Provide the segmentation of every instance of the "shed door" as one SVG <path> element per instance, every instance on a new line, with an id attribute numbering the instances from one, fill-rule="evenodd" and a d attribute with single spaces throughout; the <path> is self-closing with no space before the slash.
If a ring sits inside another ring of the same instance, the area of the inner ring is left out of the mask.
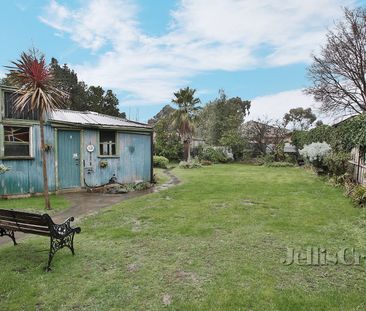
<path id="1" fill-rule="evenodd" d="M 57 151 L 58 155 L 58 176 L 59 188 L 63 189 L 68 188 L 81 187 L 80 180 L 80 131 L 64 130 L 59 130 L 58 133 Z"/>

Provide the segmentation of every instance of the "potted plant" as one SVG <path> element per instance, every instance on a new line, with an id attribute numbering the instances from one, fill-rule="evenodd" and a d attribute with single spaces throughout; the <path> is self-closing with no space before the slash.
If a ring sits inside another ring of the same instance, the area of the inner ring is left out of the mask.
<path id="1" fill-rule="evenodd" d="M 99 163 L 100 168 L 106 168 L 108 165 L 108 161 L 106 160 L 101 160 Z"/>
<path id="2" fill-rule="evenodd" d="M 3 174 L 7 171 L 9 171 L 9 168 L 2 164 L 0 164 L 0 174 Z"/>

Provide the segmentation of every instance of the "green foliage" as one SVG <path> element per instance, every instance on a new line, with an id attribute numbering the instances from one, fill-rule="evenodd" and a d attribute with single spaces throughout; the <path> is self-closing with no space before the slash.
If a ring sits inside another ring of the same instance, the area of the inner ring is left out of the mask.
<path id="1" fill-rule="evenodd" d="M 321 125 L 308 131 L 295 131 L 293 134 L 292 140 L 294 145 L 299 149 L 304 149 L 302 148 L 306 145 L 310 145 L 311 143 L 320 142 L 325 142 L 332 146 L 334 141 L 334 136 L 335 128 L 332 127 L 328 125 Z"/>
<path id="2" fill-rule="evenodd" d="M 242 157 L 245 148 L 246 142 L 242 133 L 242 125 L 246 116 L 249 112 L 251 103 L 238 97 L 230 98 L 228 99 L 223 91 L 220 91 L 220 97 L 209 103 L 202 109 L 199 115 L 199 120 L 198 131 L 208 144 L 216 146 L 222 145 L 230 148 L 233 152 L 234 158 L 238 159 Z"/>
<path id="3" fill-rule="evenodd" d="M 169 161 L 166 157 L 162 156 L 153 156 L 153 166 L 158 168 L 162 168 L 166 169 L 168 167 Z"/>
<path id="4" fill-rule="evenodd" d="M 196 122 L 197 114 L 201 107 L 196 106 L 200 103 L 200 99 L 195 97 L 196 90 L 187 87 L 174 93 L 175 98 L 171 101 L 179 107 L 172 113 L 172 117 L 174 128 L 178 131 L 180 138 L 184 145 L 184 159 L 189 161 L 190 157 L 190 149 L 191 145 L 192 137 L 195 131 Z"/>
<path id="5" fill-rule="evenodd" d="M 288 162 L 269 162 L 265 164 L 265 166 L 270 167 L 292 167 L 296 166 L 292 163 Z"/>
<path id="6" fill-rule="evenodd" d="M 0 199 L 0 209 L 8 209 L 23 210 L 29 212 L 40 213 L 44 213 L 44 198 L 41 196 L 33 196 L 35 197 L 23 198 L 11 199 L 7 200 L 3 199 Z M 70 202 L 62 195 L 50 195 L 50 198 L 52 209 L 46 213 L 54 214 L 63 210 L 70 208 L 71 206 Z"/>
<path id="7" fill-rule="evenodd" d="M 290 163 L 297 164 L 298 162 L 298 155 L 296 154 L 285 154 L 284 157 L 284 162 L 288 162 Z"/>
<path id="8" fill-rule="evenodd" d="M 172 125 L 171 115 L 164 115 L 155 123 L 154 130 L 156 135 L 155 137 L 154 154 L 159 155 L 166 157 L 171 161 L 178 161 L 182 160 L 183 156 L 183 145 L 177 133 L 174 129 Z"/>
<path id="9" fill-rule="evenodd" d="M 275 145 L 273 150 L 273 154 L 275 158 L 275 162 L 276 161 L 280 162 L 285 160 L 286 155 L 284 151 L 284 146 L 285 146 L 284 142 L 282 142 Z"/>
<path id="10" fill-rule="evenodd" d="M 350 154 L 347 152 L 342 152 L 344 151 L 336 152 L 334 151 L 330 153 L 324 158 L 324 163 L 327 167 L 327 170 L 330 176 L 340 176 L 344 175 L 348 172 L 350 168 L 349 166 Z"/>
<path id="11" fill-rule="evenodd" d="M 136 191 L 140 191 L 145 190 L 151 188 L 151 183 L 147 182 L 141 182 L 134 185 L 134 190 Z"/>
<path id="12" fill-rule="evenodd" d="M 123 118 L 126 117 L 125 113 L 119 111 L 119 101 L 115 94 L 110 90 L 105 91 L 101 86 L 92 86 L 88 87 L 83 81 L 79 81 L 76 73 L 67 66 L 67 64 L 60 66 L 56 58 L 52 58 L 50 66 L 51 66 L 58 88 L 69 94 L 69 98 L 66 104 L 66 108 L 73 110 L 82 111 L 88 110 Z"/>
<path id="13" fill-rule="evenodd" d="M 366 146 L 366 114 L 362 114 L 348 119 L 337 126 L 335 135 L 334 136 L 334 145 L 339 149 L 350 151 L 353 147 L 360 146 Z"/>
<path id="14" fill-rule="evenodd" d="M 314 142 L 325 142 L 332 146 L 332 150 L 343 151 L 350 151 L 353 147 L 362 146 L 366 146 L 366 114 L 362 114 L 350 118 L 340 123 L 336 126 L 322 125 L 308 131 L 295 131 L 293 135 L 293 143 L 298 149 L 302 149 L 303 146 Z"/>
<path id="15" fill-rule="evenodd" d="M 182 161 L 179 163 L 179 167 L 182 168 L 186 169 L 201 168 L 202 166 L 198 161 L 192 160 L 194 161 Z"/>
<path id="16" fill-rule="evenodd" d="M 307 129 L 315 122 L 316 118 L 315 114 L 313 113 L 311 108 L 303 109 L 305 108 L 299 107 L 298 108 L 294 108 L 289 110 L 289 112 L 285 114 L 283 119 L 285 126 L 286 126 L 290 125 L 292 129 L 302 130 L 306 130 Z"/>
<path id="17" fill-rule="evenodd" d="M 359 206 L 361 207 L 365 207 L 366 205 L 366 186 L 360 185 L 356 185 L 352 190 L 350 196 L 353 202 Z"/>
<path id="18" fill-rule="evenodd" d="M 276 161 L 275 155 L 273 154 L 265 154 L 265 155 L 258 157 L 257 160 L 258 160 L 257 163 L 260 163 L 262 160 L 262 164 L 267 164 L 272 163 Z"/>
<path id="19" fill-rule="evenodd" d="M 205 160 L 210 161 L 214 163 L 224 163 L 228 161 L 228 159 L 225 155 L 221 149 L 208 146 L 210 147 L 204 147 L 198 156 L 200 160 Z"/>
<path id="20" fill-rule="evenodd" d="M 330 184 L 337 187 L 340 186 L 344 186 L 346 190 L 346 195 L 349 196 L 350 194 L 349 189 L 353 189 L 355 185 L 353 181 L 351 179 L 351 175 L 347 173 L 345 173 L 345 174 L 337 176 L 338 175 L 332 175 L 330 176 L 328 181 L 329 183 Z"/>
<path id="21" fill-rule="evenodd" d="M 229 147 L 233 154 L 234 158 L 235 159 L 239 159 L 243 158 L 247 144 L 246 140 L 244 139 L 239 131 L 235 130 L 228 130 L 227 132 L 223 133 L 223 134 L 220 140 L 220 145 L 223 146 Z"/>

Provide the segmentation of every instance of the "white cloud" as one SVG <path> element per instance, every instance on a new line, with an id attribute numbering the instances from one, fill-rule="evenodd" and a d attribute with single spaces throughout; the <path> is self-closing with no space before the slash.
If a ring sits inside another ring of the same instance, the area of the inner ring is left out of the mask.
<path id="1" fill-rule="evenodd" d="M 341 5 L 352 5 L 355 0 L 263 0 L 259 2 L 250 0 L 181 0 L 179 6 L 171 14 L 171 26 L 164 35 L 155 37 L 146 35 L 141 29 L 137 20 L 138 6 L 131 0 L 95 0 L 83 2 L 83 6 L 77 9 L 71 9 L 52 0 L 46 8 L 44 13 L 40 18 L 43 22 L 60 32 L 67 34 L 82 47 L 90 49 L 96 56 L 96 60 L 92 63 L 74 64 L 74 68 L 86 82 L 114 88 L 129 93 L 126 104 L 160 104 L 169 100 L 174 90 L 187 84 L 192 77 L 199 73 L 216 70 L 232 71 L 260 67 L 278 66 L 308 61 L 310 53 L 320 45 L 324 38 L 325 27 L 341 15 Z"/>
<path id="2" fill-rule="evenodd" d="M 290 109 L 299 107 L 308 108 L 310 107 L 319 117 L 319 103 L 315 102 L 311 96 L 305 95 L 301 89 L 294 89 L 296 90 L 291 90 L 269 95 L 257 97 L 253 99 L 251 105 L 250 114 L 247 119 L 250 120 L 255 120 L 259 118 L 264 119 L 268 118 L 274 120 L 278 119 L 282 119 L 285 113 L 287 113 Z M 329 121 L 323 117 L 321 119 Z"/>
<path id="3" fill-rule="evenodd" d="M 52 0 L 45 9 L 45 14 L 39 18 L 41 21 L 59 31 L 65 32 L 70 34 L 71 38 L 81 46 L 85 48 L 89 48 L 95 51 L 107 44 L 112 43 L 117 47 L 119 46 L 125 48 L 127 43 L 132 43 L 138 40 L 138 32 L 136 27 L 137 23 L 135 19 L 137 8 L 131 1 L 126 0 L 122 1 L 112 0 L 95 0 L 86 2 L 86 6 L 76 10 L 72 10 L 60 4 L 56 0 Z"/>

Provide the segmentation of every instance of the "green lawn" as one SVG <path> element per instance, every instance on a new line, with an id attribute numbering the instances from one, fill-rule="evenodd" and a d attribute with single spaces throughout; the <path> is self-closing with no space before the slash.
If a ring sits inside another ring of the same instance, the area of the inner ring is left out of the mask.
<path id="1" fill-rule="evenodd" d="M 365 237 L 366 231 L 365 211 L 353 207 L 339 189 L 333 188 L 305 170 L 298 168 L 268 168 L 233 164 L 235 165 L 219 165 L 192 170 L 174 169 L 175 173 L 183 180 L 182 184 L 162 192 L 124 202 L 81 222 L 82 233 L 76 237 L 76 255 L 74 259 L 66 249 L 57 254 L 53 263 L 53 272 L 47 273 L 41 271 L 47 260 L 48 239 L 44 238 L 33 238 L 22 241 L 16 248 L 10 245 L 0 247 L 0 310 L 244 310 L 366 310 L 366 265 L 356 266 L 333 265 L 315 266 L 284 265 L 279 262 L 285 256 L 287 247 L 305 248 L 309 246 L 326 248 L 330 251 L 337 251 L 344 247 L 355 247 L 357 251 L 366 253 Z"/>
<path id="2" fill-rule="evenodd" d="M 165 174 L 163 173 L 164 169 L 158 168 L 154 168 L 154 174 L 157 178 L 157 184 L 160 185 L 165 183 L 169 181 L 169 177 Z"/>
<path id="3" fill-rule="evenodd" d="M 35 197 L 15 199 L 0 199 L 0 208 L 5 209 L 9 209 L 24 210 L 29 212 L 42 213 L 47 212 L 45 213 L 53 214 L 66 208 L 70 207 L 70 203 L 66 199 L 61 196 L 53 195 L 50 196 L 52 209 L 51 211 L 46 211 L 44 205 L 44 197 Z"/>

